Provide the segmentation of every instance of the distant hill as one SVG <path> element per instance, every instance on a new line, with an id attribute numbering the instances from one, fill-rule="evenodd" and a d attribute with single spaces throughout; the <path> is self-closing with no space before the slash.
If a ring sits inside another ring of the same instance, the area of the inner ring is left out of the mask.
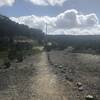
<path id="1" fill-rule="evenodd" d="M 99 53 L 100 49 L 100 35 L 48 35 L 48 41 L 51 42 L 52 42 L 53 46 L 53 47 L 61 49 L 64 49 L 68 47 L 69 46 L 73 46 L 71 47 L 75 48 L 75 50 L 79 50 L 90 49 L 90 48 L 94 50 L 97 50 Z"/>

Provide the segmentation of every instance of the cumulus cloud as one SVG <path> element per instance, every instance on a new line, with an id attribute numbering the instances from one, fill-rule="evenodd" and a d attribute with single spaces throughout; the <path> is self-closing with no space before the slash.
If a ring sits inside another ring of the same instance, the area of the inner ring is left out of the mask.
<path id="1" fill-rule="evenodd" d="M 5 6 L 12 6 L 15 1 L 16 0 L 0 0 L 0 7 Z"/>
<path id="2" fill-rule="evenodd" d="M 76 15 L 79 13 L 77 11 L 73 9 L 74 10 L 68 10 L 60 14 L 56 17 L 56 26 L 59 28 L 70 28 L 78 26 L 77 25 L 77 19 L 76 21 L 77 17 Z"/>
<path id="3" fill-rule="evenodd" d="M 29 16 L 25 16 L 16 18 L 15 17 L 11 17 L 11 21 L 12 20 L 19 23 L 19 24 L 23 24 L 27 25 L 32 28 L 38 28 L 43 30 L 44 32 L 45 30 L 45 23 L 49 24 L 48 25 L 48 34 L 65 34 L 80 35 L 78 34 L 84 35 L 89 34 L 87 35 L 92 34 L 99 34 L 100 27 L 99 22 L 99 20 L 97 16 L 95 15 L 97 14 L 92 13 L 87 15 L 81 14 L 76 10 L 74 9 L 70 10 L 68 10 L 54 17 L 44 16 L 41 17 L 33 15 Z"/>
<path id="4" fill-rule="evenodd" d="M 93 14 L 85 15 L 78 15 L 77 17 L 78 23 L 80 26 L 84 26 L 85 27 L 97 25 L 99 23 L 99 19 L 97 18 L 96 14 L 92 13 Z"/>
<path id="5" fill-rule="evenodd" d="M 31 28 L 35 28 L 39 29 L 37 28 L 44 30 L 45 32 L 45 28 L 46 24 L 47 23 L 49 27 L 47 27 L 52 29 L 52 27 L 56 27 L 55 24 L 55 19 L 56 21 L 55 17 L 49 17 L 47 16 L 41 17 L 33 15 L 29 16 L 25 16 L 17 18 L 15 17 L 11 17 L 10 19 L 20 24 L 23 24 L 27 25 Z"/>
<path id="6" fill-rule="evenodd" d="M 59 14 L 56 18 L 57 19 L 56 22 L 56 26 L 59 28 L 68 28 L 83 27 L 89 27 L 97 25 L 99 23 L 99 19 L 97 18 L 96 14 L 92 13 L 93 14 L 84 15 L 80 15 L 78 11 L 74 9 L 70 10 L 68 10 L 63 13 Z"/>
<path id="7" fill-rule="evenodd" d="M 62 6 L 63 4 L 66 0 L 29 0 L 29 1 L 35 5 L 45 6 L 49 6 L 49 5 L 53 6 L 58 5 Z M 27 0 L 27 1 L 28 1 L 28 0 Z"/>

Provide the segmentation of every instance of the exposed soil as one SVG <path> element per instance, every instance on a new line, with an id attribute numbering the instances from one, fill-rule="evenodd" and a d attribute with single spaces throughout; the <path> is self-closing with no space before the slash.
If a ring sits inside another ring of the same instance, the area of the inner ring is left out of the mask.
<path id="1" fill-rule="evenodd" d="M 100 98 L 100 66 L 99 68 L 100 62 L 100 56 L 87 54 L 83 54 L 67 53 L 63 51 L 53 51 L 48 53 L 44 52 L 40 54 L 28 57 L 22 62 L 21 63 L 17 63 L 13 62 L 11 67 L 8 69 L 0 70 L 0 100 L 85 100 L 85 96 L 86 96 L 89 94 L 94 96 L 99 100 L 98 98 Z M 81 82 L 82 84 L 82 91 L 79 91 L 79 89 L 77 85 L 77 82 Z"/>
<path id="2" fill-rule="evenodd" d="M 59 83 L 59 81 L 57 77 L 52 71 L 52 66 L 51 68 L 48 62 L 47 57 L 47 56 L 45 52 L 42 53 L 38 55 L 29 57 L 26 59 L 21 63 L 13 63 L 11 68 L 9 69 L 0 71 L 0 100 L 68 100 L 67 96 L 64 95 L 63 89 L 64 89 L 63 85 Z"/>

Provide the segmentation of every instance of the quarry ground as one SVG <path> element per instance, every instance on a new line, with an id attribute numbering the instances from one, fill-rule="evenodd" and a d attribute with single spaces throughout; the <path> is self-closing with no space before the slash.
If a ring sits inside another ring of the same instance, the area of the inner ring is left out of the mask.
<path id="1" fill-rule="evenodd" d="M 73 53 L 67 53 L 64 51 L 53 51 L 49 52 L 43 52 L 39 54 L 32 56 L 26 57 L 23 62 L 19 63 L 13 62 L 11 67 L 8 69 L 4 70 L 0 70 L 0 100 L 85 100 L 85 96 L 88 95 L 92 95 L 96 97 L 96 98 L 100 98 L 100 56 L 98 55 L 85 54 Z M 78 86 L 77 85 L 77 84 L 79 81 L 82 85 L 82 90 L 80 91 Z"/>

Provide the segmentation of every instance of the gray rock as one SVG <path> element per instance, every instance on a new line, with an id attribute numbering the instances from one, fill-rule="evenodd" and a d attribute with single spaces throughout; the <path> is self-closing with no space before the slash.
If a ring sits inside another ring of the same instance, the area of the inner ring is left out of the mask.
<path id="1" fill-rule="evenodd" d="M 63 66 L 61 65 L 59 65 L 59 68 L 63 68 Z"/>
<path id="2" fill-rule="evenodd" d="M 84 98 L 87 100 L 95 100 L 93 95 L 88 95 Z"/>
<path id="3" fill-rule="evenodd" d="M 78 88 L 79 91 L 83 91 L 84 89 L 82 86 Z"/>
<path id="4" fill-rule="evenodd" d="M 77 86 L 80 87 L 82 86 L 82 83 L 81 82 L 77 82 Z"/>

